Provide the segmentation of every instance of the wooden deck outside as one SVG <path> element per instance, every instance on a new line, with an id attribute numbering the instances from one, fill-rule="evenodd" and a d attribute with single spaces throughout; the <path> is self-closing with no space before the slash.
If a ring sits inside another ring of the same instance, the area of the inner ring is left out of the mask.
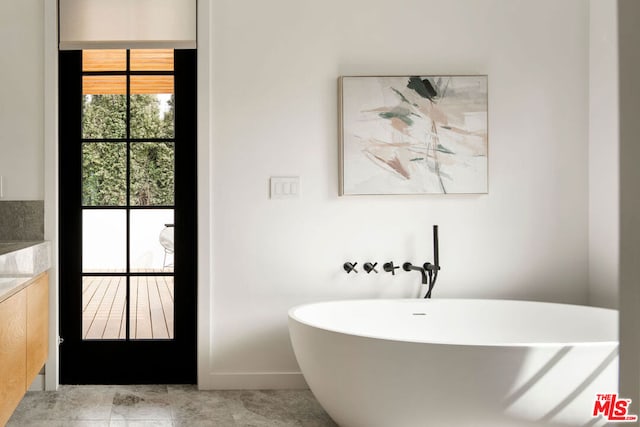
<path id="1" fill-rule="evenodd" d="M 130 339 L 174 339 L 174 278 L 165 276 L 130 277 L 130 298 L 131 304 Z M 126 277 L 84 277 L 83 282 L 83 338 L 88 340 L 97 339 L 126 339 Z"/>

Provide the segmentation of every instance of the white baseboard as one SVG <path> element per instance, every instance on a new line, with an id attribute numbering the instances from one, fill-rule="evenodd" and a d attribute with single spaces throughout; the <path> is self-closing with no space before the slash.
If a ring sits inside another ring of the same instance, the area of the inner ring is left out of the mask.
<path id="1" fill-rule="evenodd" d="M 202 377 L 198 387 L 201 390 L 235 390 L 282 389 L 307 389 L 309 388 L 301 372 L 250 372 L 248 373 L 211 373 Z"/>

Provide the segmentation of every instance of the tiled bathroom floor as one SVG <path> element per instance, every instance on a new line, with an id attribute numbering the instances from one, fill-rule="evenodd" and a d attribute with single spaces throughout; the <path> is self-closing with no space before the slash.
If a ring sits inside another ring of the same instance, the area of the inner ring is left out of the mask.
<path id="1" fill-rule="evenodd" d="M 105 427 L 109 426 L 154 427 L 158 426 L 195 427 L 214 426 L 218 427 L 281 426 L 310 427 L 337 427 L 308 390 L 229 391 L 198 391 L 195 386 L 177 385 L 135 385 L 131 386 L 61 386 L 57 392 L 28 392 L 6 426 L 51 427 Z"/>

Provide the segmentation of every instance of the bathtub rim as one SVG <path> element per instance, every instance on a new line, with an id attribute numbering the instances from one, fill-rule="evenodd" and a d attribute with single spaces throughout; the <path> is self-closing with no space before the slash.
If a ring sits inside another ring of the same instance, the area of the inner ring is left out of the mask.
<path id="1" fill-rule="evenodd" d="M 597 346 L 619 346 L 619 340 L 592 341 L 563 341 L 541 342 L 505 342 L 499 343 L 485 342 L 481 343 L 438 340 L 402 339 L 363 333 L 356 333 L 340 329 L 317 325 L 304 320 L 294 312 L 308 306 L 352 302 L 385 302 L 422 300 L 417 298 L 367 298 L 365 299 L 340 299 L 320 301 L 302 304 L 292 307 L 288 311 L 288 319 L 306 326 L 333 333 L 362 338 L 401 343 L 427 344 L 469 347 L 502 347 L 506 348 L 531 347 Z M 619 310 L 578 304 L 560 303 L 531 300 L 487 298 L 437 298 L 441 301 L 470 301 L 503 302 L 530 303 L 558 306 L 580 307 L 613 313 L 619 316 Z"/>

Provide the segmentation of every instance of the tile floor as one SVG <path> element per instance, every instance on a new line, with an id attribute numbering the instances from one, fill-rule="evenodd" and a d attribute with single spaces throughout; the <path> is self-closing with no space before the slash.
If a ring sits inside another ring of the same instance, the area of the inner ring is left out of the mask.
<path id="1" fill-rule="evenodd" d="M 337 427 L 308 390 L 220 391 L 198 391 L 194 385 L 134 385 L 130 386 L 61 386 L 57 392 L 28 392 L 6 426 L 49 427 L 105 427 L 109 426 L 120 427 L 128 426 L 135 427 L 202 427 L 206 426 L 227 427 L 271 426 L 320 427 Z"/>

